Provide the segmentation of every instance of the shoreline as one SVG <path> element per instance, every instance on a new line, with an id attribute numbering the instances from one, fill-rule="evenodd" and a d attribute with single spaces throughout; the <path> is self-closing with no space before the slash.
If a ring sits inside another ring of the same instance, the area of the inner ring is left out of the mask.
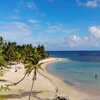
<path id="1" fill-rule="evenodd" d="M 42 60 L 38 63 L 44 63 L 40 66 L 44 69 L 43 70 L 39 69 L 37 73 L 37 80 L 36 80 L 34 85 L 32 97 L 31 99 L 34 100 L 40 100 L 38 99 L 45 100 L 53 100 L 55 96 L 56 95 L 60 96 L 64 96 L 65 97 L 69 99 L 67 100 L 100 100 L 100 97 L 96 98 L 98 97 L 91 97 L 90 95 L 86 94 L 85 93 L 80 91 L 76 88 L 76 89 L 74 88 L 57 77 L 49 73 L 46 69 L 47 65 L 54 62 L 63 61 L 63 59 L 59 58 L 50 58 Z M 29 92 L 30 92 L 30 88 L 32 83 L 32 79 L 33 73 L 31 73 L 30 76 L 27 77 L 19 84 L 17 86 L 11 87 L 11 91 L 5 92 L 2 94 L 6 97 L 5 98 L 4 100 L 28 100 Z M 22 66 L 24 65 L 19 66 L 22 67 L 16 72 L 9 71 L 1 78 L 3 79 L 10 80 L 8 81 L 15 82 L 22 78 L 25 72 L 24 66 L 23 68 Z M 1 86 L 1 82 L 0 84 Z"/>
<path id="2" fill-rule="evenodd" d="M 100 100 L 100 96 L 96 95 L 92 93 L 89 93 L 89 91 L 86 91 L 81 89 L 77 87 L 74 87 L 60 79 L 60 78 L 53 75 L 49 73 L 46 69 L 47 65 L 51 63 L 62 61 L 64 61 L 64 59 L 58 58 L 49 58 L 52 60 L 50 60 L 46 63 L 43 64 L 42 67 L 44 70 L 44 72 L 42 72 L 40 71 L 41 74 L 45 76 L 50 80 L 51 80 L 51 81 L 57 88 L 59 92 L 60 93 L 68 97 L 69 99 L 70 100 Z"/>
<path id="3" fill-rule="evenodd" d="M 50 73 L 48 69 L 47 71 L 47 67 L 49 63 L 45 66 L 45 68 L 46 72 L 55 77 L 62 81 L 64 83 L 68 85 L 74 89 L 83 93 L 84 93 L 89 96 L 99 96 L 100 95 L 100 91 L 99 93 L 100 90 L 96 88 L 84 87 L 80 86 L 76 86 L 72 83 L 71 83 L 68 81 L 64 82 L 66 81 L 64 81 L 60 78 L 58 78 L 60 77 Z M 66 60 L 64 59 L 58 58 L 60 60 L 58 60 L 55 59 L 58 59 L 56 58 L 54 59 L 56 60 L 55 63 L 56 62 L 61 61 L 59 62 L 64 61 Z M 49 62 L 52 63 L 53 63 L 53 62 Z M 67 59 L 66 61 L 68 61 Z M 99 98 L 100 98 L 100 97 L 99 97 Z"/>
<path id="4" fill-rule="evenodd" d="M 39 70 L 39 73 L 48 78 L 57 88 L 59 92 L 60 93 L 66 96 L 71 100 L 82 100 L 87 98 L 88 96 L 88 95 L 82 92 L 77 90 L 78 89 L 75 89 L 68 84 L 63 81 L 57 77 L 49 73 L 46 69 L 47 65 L 51 63 L 56 62 L 63 61 L 63 59 L 59 58 L 50 58 L 48 59 L 50 60 L 45 63 L 41 65 L 44 71 Z"/>

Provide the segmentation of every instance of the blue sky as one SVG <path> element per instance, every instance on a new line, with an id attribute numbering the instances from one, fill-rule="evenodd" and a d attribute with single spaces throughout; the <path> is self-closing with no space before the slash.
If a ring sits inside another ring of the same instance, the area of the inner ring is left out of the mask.
<path id="1" fill-rule="evenodd" d="M 19 44 L 28 43 L 32 43 L 34 47 L 38 44 L 43 44 L 46 48 L 46 50 L 100 50 L 100 0 L 0 0 L 0 36 L 2 36 L 8 41 L 15 41 Z"/>

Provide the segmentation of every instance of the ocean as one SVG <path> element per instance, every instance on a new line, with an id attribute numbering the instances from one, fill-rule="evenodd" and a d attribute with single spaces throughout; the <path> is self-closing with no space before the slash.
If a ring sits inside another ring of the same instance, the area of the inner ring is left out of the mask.
<path id="1" fill-rule="evenodd" d="M 62 58 L 65 60 L 63 61 L 52 63 L 47 65 L 47 71 L 63 80 L 66 83 L 70 85 L 74 88 L 78 89 L 87 93 L 98 95 L 100 96 L 100 51 L 47 51 L 50 53 L 51 57 Z"/>

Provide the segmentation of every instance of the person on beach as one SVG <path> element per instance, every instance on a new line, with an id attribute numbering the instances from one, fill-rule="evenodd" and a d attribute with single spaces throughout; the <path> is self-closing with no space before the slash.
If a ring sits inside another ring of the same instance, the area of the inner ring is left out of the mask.
<path id="1" fill-rule="evenodd" d="M 97 74 L 95 74 L 95 79 L 97 79 Z"/>

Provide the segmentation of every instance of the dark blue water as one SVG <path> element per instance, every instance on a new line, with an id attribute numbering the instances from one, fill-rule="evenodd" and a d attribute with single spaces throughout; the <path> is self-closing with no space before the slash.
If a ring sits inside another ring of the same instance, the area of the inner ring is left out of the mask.
<path id="1" fill-rule="evenodd" d="M 60 78 L 67 83 L 75 87 L 77 87 L 83 90 L 83 89 L 87 91 L 88 90 L 93 91 L 95 91 L 93 92 L 98 91 L 99 94 L 100 90 L 100 52 L 98 51 L 51 51 L 53 52 L 49 52 L 53 58 L 54 57 L 62 58 L 66 59 L 66 60 L 59 62 L 53 63 L 48 65 L 47 70 L 54 75 L 58 76 Z M 94 76 L 97 75 L 97 77 Z"/>
<path id="2" fill-rule="evenodd" d="M 48 51 L 52 57 L 63 58 L 67 58 L 74 61 L 87 62 L 100 62 L 100 51 Z"/>

